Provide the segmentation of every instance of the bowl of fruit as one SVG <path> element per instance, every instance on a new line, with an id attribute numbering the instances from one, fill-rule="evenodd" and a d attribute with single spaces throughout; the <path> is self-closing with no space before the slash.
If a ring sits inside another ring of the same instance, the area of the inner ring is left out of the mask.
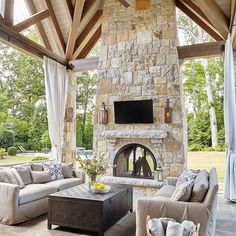
<path id="1" fill-rule="evenodd" d="M 90 187 L 93 193 L 104 193 L 102 194 L 107 193 L 110 191 L 111 187 L 102 183 L 97 182 L 95 183 L 91 186 Z"/>

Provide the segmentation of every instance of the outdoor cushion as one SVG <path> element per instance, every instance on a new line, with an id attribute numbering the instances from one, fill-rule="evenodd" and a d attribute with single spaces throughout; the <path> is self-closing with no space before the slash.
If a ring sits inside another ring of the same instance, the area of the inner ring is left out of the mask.
<path id="1" fill-rule="evenodd" d="M 17 170 L 17 171 L 25 185 L 33 183 L 32 182 L 32 180 L 30 172 L 31 170 L 31 165 L 27 164 L 22 164 L 24 165 L 17 165 L 13 167 Z"/>
<path id="2" fill-rule="evenodd" d="M 61 163 L 55 162 L 43 162 L 42 165 L 43 165 L 43 169 L 46 170 L 50 170 L 50 175 L 51 173 L 52 180 L 64 179 L 64 177 L 62 173 L 62 167 Z"/>
<path id="3" fill-rule="evenodd" d="M 8 183 L 17 185 L 21 188 L 24 188 L 25 185 L 20 176 L 16 170 L 17 169 L 11 168 L 10 169 L 0 170 L 0 182 Z"/>
<path id="4" fill-rule="evenodd" d="M 31 175 L 33 180 L 33 183 L 46 183 L 52 181 L 52 176 L 51 178 L 50 170 L 45 170 L 47 171 L 31 171 Z"/>
<path id="5" fill-rule="evenodd" d="M 185 169 L 181 174 L 178 179 L 176 185 L 176 187 L 183 183 L 191 180 L 195 180 L 196 177 L 198 173 L 198 171 L 191 170 L 187 169 Z"/>
<path id="6" fill-rule="evenodd" d="M 32 163 L 31 166 L 32 170 L 35 171 L 43 171 L 43 167 L 42 163 Z"/>
<path id="7" fill-rule="evenodd" d="M 66 178 L 72 178 L 73 176 L 73 163 L 62 163 L 62 173 L 65 179 Z"/>
<path id="8" fill-rule="evenodd" d="M 82 183 L 82 180 L 78 178 L 65 178 L 67 179 L 62 179 L 53 181 L 46 184 L 47 186 L 51 186 L 55 188 L 59 191 L 72 187 L 73 187 Z"/>
<path id="9" fill-rule="evenodd" d="M 201 170 L 203 171 L 200 171 L 196 178 L 194 182 L 194 184 L 191 197 L 190 200 L 192 202 L 202 202 L 204 199 L 209 187 L 209 183 L 208 179 L 209 175 L 207 171 L 205 170 Z"/>
<path id="10" fill-rule="evenodd" d="M 54 193 L 58 190 L 55 187 L 46 185 L 47 184 L 29 184 L 31 185 L 26 185 L 24 189 L 20 190 L 19 195 L 19 205 L 29 203 L 46 197 L 50 194 Z"/>
<path id="11" fill-rule="evenodd" d="M 168 197 L 170 198 L 174 192 L 176 188 L 175 186 L 171 185 L 164 185 L 160 190 L 159 189 L 155 195 L 157 196 L 161 196 Z"/>

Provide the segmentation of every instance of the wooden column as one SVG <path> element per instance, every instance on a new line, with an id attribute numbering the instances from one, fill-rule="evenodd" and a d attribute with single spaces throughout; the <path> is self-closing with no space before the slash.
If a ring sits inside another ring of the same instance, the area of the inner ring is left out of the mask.
<path id="1" fill-rule="evenodd" d="M 76 152 L 76 76 L 74 72 L 68 69 L 67 74 L 67 78 L 66 99 L 65 108 L 64 129 L 63 140 L 62 157 L 62 162 L 65 163 L 75 162 Z"/>

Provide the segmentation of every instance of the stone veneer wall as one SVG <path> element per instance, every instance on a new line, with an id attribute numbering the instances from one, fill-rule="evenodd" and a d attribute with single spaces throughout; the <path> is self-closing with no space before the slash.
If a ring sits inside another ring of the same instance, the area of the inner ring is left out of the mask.
<path id="1" fill-rule="evenodd" d="M 62 149 L 62 162 L 65 163 L 70 163 L 75 161 L 76 149 L 76 93 L 77 89 L 76 82 L 76 76 L 74 72 L 68 70 L 67 73 L 66 98 L 65 96 L 65 110 L 71 109 L 72 113 L 72 121 L 71 119 L 69 120 L 67 115 L 65 115 L 64 122 L 63 144 Z"/>
<path id="2" fill-rule="evenodd" d="M 102 45 L 99 60 L 98 75 L 99 79 L 98 83 L 96 101 L 96 111 L 94 123 L 94 152 L 99 156 L 104 155 L 109 158 L 110 165 L 112 164 L 116 153 L 123 146 L 130 143 L 139 143 L 145 145 L 152 151 L 156 158 L 160 158 L 160 152 L 164 160 L 164 169 L 167 176 L 170 175 L 174 176 L 180 173 L 185 163 L 185 153 L 186 143 L 183 107 L 183 94 L 179 71 L 179 64 L 177 50 L 177 30 L 175 6 L 174 1 L 170 0 L 151 0 L 151 8 L 144 11 L 136 11 L 134 5 L 134 0 L 130 0 L 131 7 L 125 9 L 118 1 L 112 0 L 105 0 L 104 9 L 104 19 L 102 27 Z M 140 100 L 142 99 L 153 99 L 154 119 L 154 124 L 136 124 L 122 125 L 114 123 L 114 101 L 129 100 Z M 144 138 L 120 138 L 110 139 L 101 135 L 108 130 L 129 130 L 144 130 Z M 104 101 L 109 111 L 109 122 L 106 126 L 98 124 L 98 115 L 99 107 Z M 173 111 L 173 120 L 171 124 L 164 124 L 164 109 L 167 97 L 169 98 Z M 167 132 L 167 138 L 153 139 L 148 136 L 149 130 L 163 130 Z"/>

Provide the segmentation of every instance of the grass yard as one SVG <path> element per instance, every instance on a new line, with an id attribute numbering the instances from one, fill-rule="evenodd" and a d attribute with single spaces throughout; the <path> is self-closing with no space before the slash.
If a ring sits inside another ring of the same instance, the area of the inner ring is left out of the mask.
<path id="1" fill-rule="evenodd" d="M 0 159 L 0 166 L 3 165 L 9 165 L 19 163 L 25 163 L 30 162 L 37 156 L 11 156 L 13 157 L 3 158 L 5 159 Z"/>
<path id="2" fill-rule="evenodd" d="M 216 167 L 217 171 L 218 179 L 219 183 L 223 183 L 224 182 L 225 168 L 226 160 L 226 156 L 225 152 L 188 152 L 187 160 L 187 164 L 188 168 L 197 169 L 204 169 L 209 170 L 213 167 Z"/>

